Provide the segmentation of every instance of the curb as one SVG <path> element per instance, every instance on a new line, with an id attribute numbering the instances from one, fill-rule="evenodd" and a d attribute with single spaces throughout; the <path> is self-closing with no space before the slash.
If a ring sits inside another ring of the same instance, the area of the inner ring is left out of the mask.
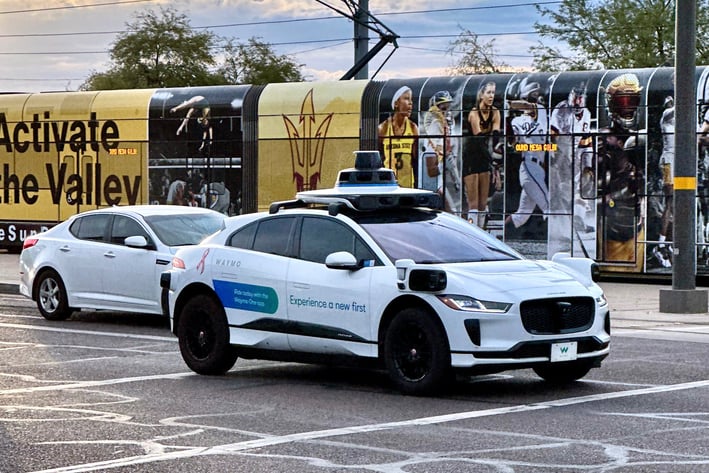
<path id="1" fill-rule="evenodd" d="M 19 284 L 7 283 L 0 283 L 0 294 L 20 294 L 19 289 Z"/>

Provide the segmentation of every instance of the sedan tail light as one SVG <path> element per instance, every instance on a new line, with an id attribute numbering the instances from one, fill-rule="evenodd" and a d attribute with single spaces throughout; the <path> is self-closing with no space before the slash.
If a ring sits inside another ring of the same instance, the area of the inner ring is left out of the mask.
<path id="1" fill-rule="evenodd" d="M 39 239 L 37 238 L 26 238 L 23 243 L 23 250 L 34 246 L 38 243 Z"/>

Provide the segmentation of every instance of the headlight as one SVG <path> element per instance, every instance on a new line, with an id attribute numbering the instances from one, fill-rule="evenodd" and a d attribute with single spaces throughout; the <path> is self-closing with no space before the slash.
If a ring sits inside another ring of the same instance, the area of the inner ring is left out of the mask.
<path id="1" fill-rule="evenodd" d="M 499 313 L 506 313 L 512 305 L 511 303 L 488 301 L 479 300 L 468 296 L 458 295 L 438 295 L 437 297 L 447 306 L 455 310 L 474 312 Z"/>

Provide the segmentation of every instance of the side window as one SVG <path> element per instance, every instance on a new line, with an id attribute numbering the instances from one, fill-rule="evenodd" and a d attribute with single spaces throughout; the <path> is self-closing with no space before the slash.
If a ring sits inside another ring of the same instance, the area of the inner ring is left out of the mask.
<path id="1" fill-rule="evenodd" d="M 291 256 L 288 251 L 292 229 L 296 219 L 293 217 L 278 217 L 264 220 L 259 223 L 254 239 L 253 250 L 262 252 L 285 256 Z"/>
<path id="2" fill-rule="evenodd" d="M 253 223 L 243 228 L 240 229 L 230 237 L 230 238 L 226 246 L 230 246 L 238 248 L 249 249 L 253 248 L 254 238 L 258 225 L 257 223 Z"/>
<path id="3" fill-rule="evenodd" d="M 88 215 L 77 219 L 70 227 L 70 232 L 76 237 L 83 240 L 96 241 L 104 241 L 104 237 L 107 226 L 111 216 L 107 214 L 97 214 L 95 215 Z"/>
<path id="4" fill-rule="evenodd" d="M 333 219 L 313 217 L 304 217 L 300 238 L 300 251 L 299 255 L 301 259 L 324 264 L 326 257 L 331 253 L 339 251 L 346 251 L 353 254 L 360 261 L 372 261 L 376 258 L 371 251 L 349 227 Z"/>
<path id="5" fill-rule="evenodd" d="M 125 239 L 130 236 L 144 236 L 149 243 L 152 241 L 145 229 L 136 221 L 130 217 L 119 215 L 115 215 L 111 229 L 111 234 L 110 241 L 114 244 L 124 245 Z"/>

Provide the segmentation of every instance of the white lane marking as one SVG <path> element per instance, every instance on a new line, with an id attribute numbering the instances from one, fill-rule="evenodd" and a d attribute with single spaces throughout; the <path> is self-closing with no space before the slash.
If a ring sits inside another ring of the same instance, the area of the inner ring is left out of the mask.
<path id="1" fill-rule="evenodd" d="M 166 337 L 162 336 L 156 336 L 136 334 L 121 332 L 110 332 L 83 330 L 42 326 L 5 323 L 0 323 L 0 327 L 10 328 L 24 330 L 34 330 L 55 332 L 103 336 L 122 338 L 130 338 L 161 341 L 177 342 L 177 338 L 173 336 Z"/>
<path id="2" fill-rule="evenodd" d="M 656 340 L 689 342 L 705 344 L 709 343 L 709 337 L 707 333 L 682 331 L 681 332 L 665 330 L 655 330 L 645 328 L 641 329 L 613 329 L 613 337 L 621 337 Z"/>
<path id="3" fill-rule="evenodd" d="M 182 373 L 172 373 L 157 375 L 148 375 L 135 377 L 88 381 L 60 384 L 56 385 L 31 387 L 10 389 L 0 390 L 0 395 L 29 394 L 29 393 L 73 389 L 82 389 L 99 386 L 104 386 L 137 382 L 152 380 L 175 379 L 192 376 L 198 376 L 192 372 L 184 372 Z"/>
<path id="4" fill-rule="evenodd" d="M 257 439 L 210 447 L 197 447 L 175 452 L 139 456 L 57 468 L 39 471 L 34 473 L 57 473 L 84 472 L 186 458 L 190 458 L 203 455 L 226 455 L 253 449 L 285 444 L 346 435 L 367 433 L 402 428 L 430 425 L 514 413 L 527 412 L 601 401 L 709 387 L 709 380 L 662 386 L 656 386 L 640 389 L 560 399 L 538 403 L 456 413 L 408 420 L 321 430 Z"/>

